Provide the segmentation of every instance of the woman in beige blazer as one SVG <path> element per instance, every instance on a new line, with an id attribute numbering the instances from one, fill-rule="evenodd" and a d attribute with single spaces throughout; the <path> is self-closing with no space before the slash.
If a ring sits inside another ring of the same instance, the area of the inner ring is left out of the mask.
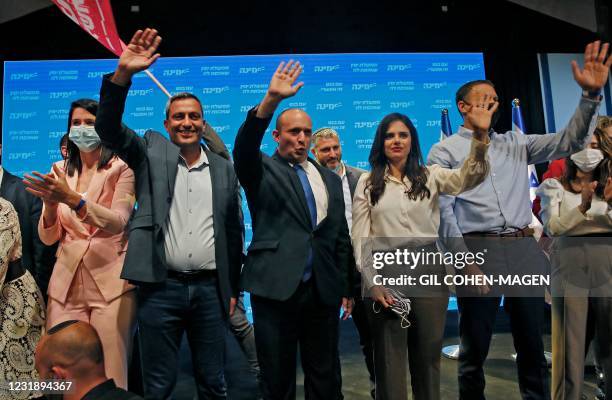
<path id="1" fill-rule="evenodd" d="M 88 322 L 97 330 L 103 344 L 106 374 L 120 387 L 127 389 L 127 360 L 130 355 L 136 305 L 133 287 L 127 281 L 120 279 L 127 243 L 125 228 L 134 206 L 134 175 L 132 170 L 110 150 L 103 146 L 94 128 L 98 103 L 93 100 L 83 99 L 72 103 L 69 115 L 68 159 L 54 164 L 51 173 L 44 175 L 33 171 L 34 176 L 26 175 L 25 183 L 29 192 L 43 199 L 43 210 L 38 229 L 41 240 L 48 245 L 59 241 L 57 259 L 48 288 L 47 328 L 63 321 L 76 319 Z"/>

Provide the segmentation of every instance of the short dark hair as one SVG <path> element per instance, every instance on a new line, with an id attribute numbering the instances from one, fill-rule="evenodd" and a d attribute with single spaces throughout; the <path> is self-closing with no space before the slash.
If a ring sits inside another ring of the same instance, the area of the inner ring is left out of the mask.
<path id="1" fill-rule="evenodd" d="M 169 113 L 172 102 L 173 103 L 176 101 L 190 99 L 196 100 L 195 101 L 199 104 L 201 111 L 203 117 L 203 107 L 201 102 L 197 96 L 191 93 L 187 92 L 181 92 L 174 95 L 169 98 L 166 104 L 165 111 L 165 116 L 167 121 L 169 118 Z"/>
<path id="2" fill-rule="evenodd" d="M 465 101 L 465 99 L 470 92 L 474 86 L 485 84 L 495 88 L 495 86 L 492 81 L 485 79 L 481 80 L 476 80 L 470 81 L 464 84 L 457 90 L 455 98 L 455 103 L 458 110 L 458 103 L 461 101 Z M 462 113 L 459 111 L 460 115 Z"/>
<path id="3" fill-rule="evenodd" d="M 80 156 L 80 151 L 76 144 L 70 140 L 67 140 L 67 151 L 68 155 L 66 161 L 66 171 L 69 176 L 73 176 L 75 171 L 81 172 L 82 166 Z M 92 99 L 79 99 L 71 103 L 68 119 L 68 128 L 67 135 L 69 134 L 72 124 L 72 116 L 76 108 L 81 108 L 96 116 L 98 111 L 99 103 Z M 113 151 L 101 144 L 101 152 L 97 167 L 99 169 L 104 168 L 115 155 Z"/>

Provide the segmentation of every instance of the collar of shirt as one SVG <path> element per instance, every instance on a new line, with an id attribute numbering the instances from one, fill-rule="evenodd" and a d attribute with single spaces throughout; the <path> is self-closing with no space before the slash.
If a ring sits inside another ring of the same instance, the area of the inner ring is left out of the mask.
<path id="1" fill-rule="evenodd" d="M 403 181 L 399 179 L 392 175 L 390 171 L 390 167 L 387 165 L 385 168 L 385 180 L 389 182 L 390 181 L 394 182 L 398 184 L 405 185 L 410 183 L 407 177 L 405 176 L 403 177 Z"/>
<path id="2" fill-rule="evenodd" d="M 208 158 L 204 150 L 200 147 L 200 156 L 198 160 L 194 165 L 190 166 L 188 166 L 187 162 L 184 157 L 180 154 L 179 155 L 179 159 L 186 168 L 190 171 L 193 169 L 197 169 L 203 166 L 207 166 L 209 165 Z"/>
<path id="3" fill-rule="evenodd" d="M 2 166 L 0 164 L 0 183 L 2 182 L 4 171 Z"/>
<path id="4" fill-rule="evenodd" d="M 339 170 L 338 174 L 342 180 L 343 179 L 346 177 L 346 168 L 344 163 L 342 162 L 340 162 L 340 172 Z"/>
<path id="5" fill-rule="evenodd" d="M 310 163 L 308 159 L 306 159 L 306 160 L 298 164 L 301 165 L 305 172 L 306 171 L 307 171 L 310 166 Z M 289 165 L 293 168 L 295 164 L 296 163 L 288 162 Z"/>

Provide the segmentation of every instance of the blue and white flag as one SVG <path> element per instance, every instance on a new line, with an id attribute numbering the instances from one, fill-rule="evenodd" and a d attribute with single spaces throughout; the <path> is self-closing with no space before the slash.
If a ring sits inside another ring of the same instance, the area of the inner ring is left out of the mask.
<path id="1" fill-rule="evenodd" d="M 512 101 L 512 130 L 521 134 L 525 134 L 525 130 L 521 111 L 519 98 Z M 531 206 L 536 196 L 536 191 L 539 185 L 536 169 L 534 165 L 530 164 L 527 169 L 530 194 Z M 542 225 L 534 214 L 532 218 L 532 224 L 529 225 L 536 230 L 536 235 L 539 230 L 541 235 Z"/>
<path id="2" fill-rule="evenodd" d="M 441 141 L 448 137 L 452 135 L 452 129 L 448 113 L 448 108 L 447 110 L 446 108 L 442 110 L 441 117 L 441 124 L 440 141 Z"/>

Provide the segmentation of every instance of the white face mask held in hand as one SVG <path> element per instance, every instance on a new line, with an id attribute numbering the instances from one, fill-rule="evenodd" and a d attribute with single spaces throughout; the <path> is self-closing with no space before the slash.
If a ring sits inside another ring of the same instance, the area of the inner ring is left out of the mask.
<path id="1" fill-rule="evenodd" d="M 570 156 L 570 158 L 582 172 L 590 172 L 594 170 L 597 166 L 603 159 L 603 153 L 598 149 L 586 148 Z"/>
<path id="2" fill-rule="evenodd" d="M 389 307 L 389 310 L 395 313 L 401 319 L 400 326 L 405 329 L 411 326 L 408 316 L 411 310 L 411 303 L 410 299 L 406 298 L 404 294 L 400 292 L 393 289 L 385 288 L 384 290 L 393 298 L 394 304 Z M 382 311 L 381 305 L 375 302 L 371 305 L 373 305 L 373 312 L 377 314 Z"/>
<path id="3" fill-rule="evenodd" d="M 95 130 L 94 126 L 81 125 L 71 127 L 69 134 L 69 139 L 82 151 L 87 153 L 93 151 L 99 147 L 101 143 L 101 139 L 100 138 Z"/>

